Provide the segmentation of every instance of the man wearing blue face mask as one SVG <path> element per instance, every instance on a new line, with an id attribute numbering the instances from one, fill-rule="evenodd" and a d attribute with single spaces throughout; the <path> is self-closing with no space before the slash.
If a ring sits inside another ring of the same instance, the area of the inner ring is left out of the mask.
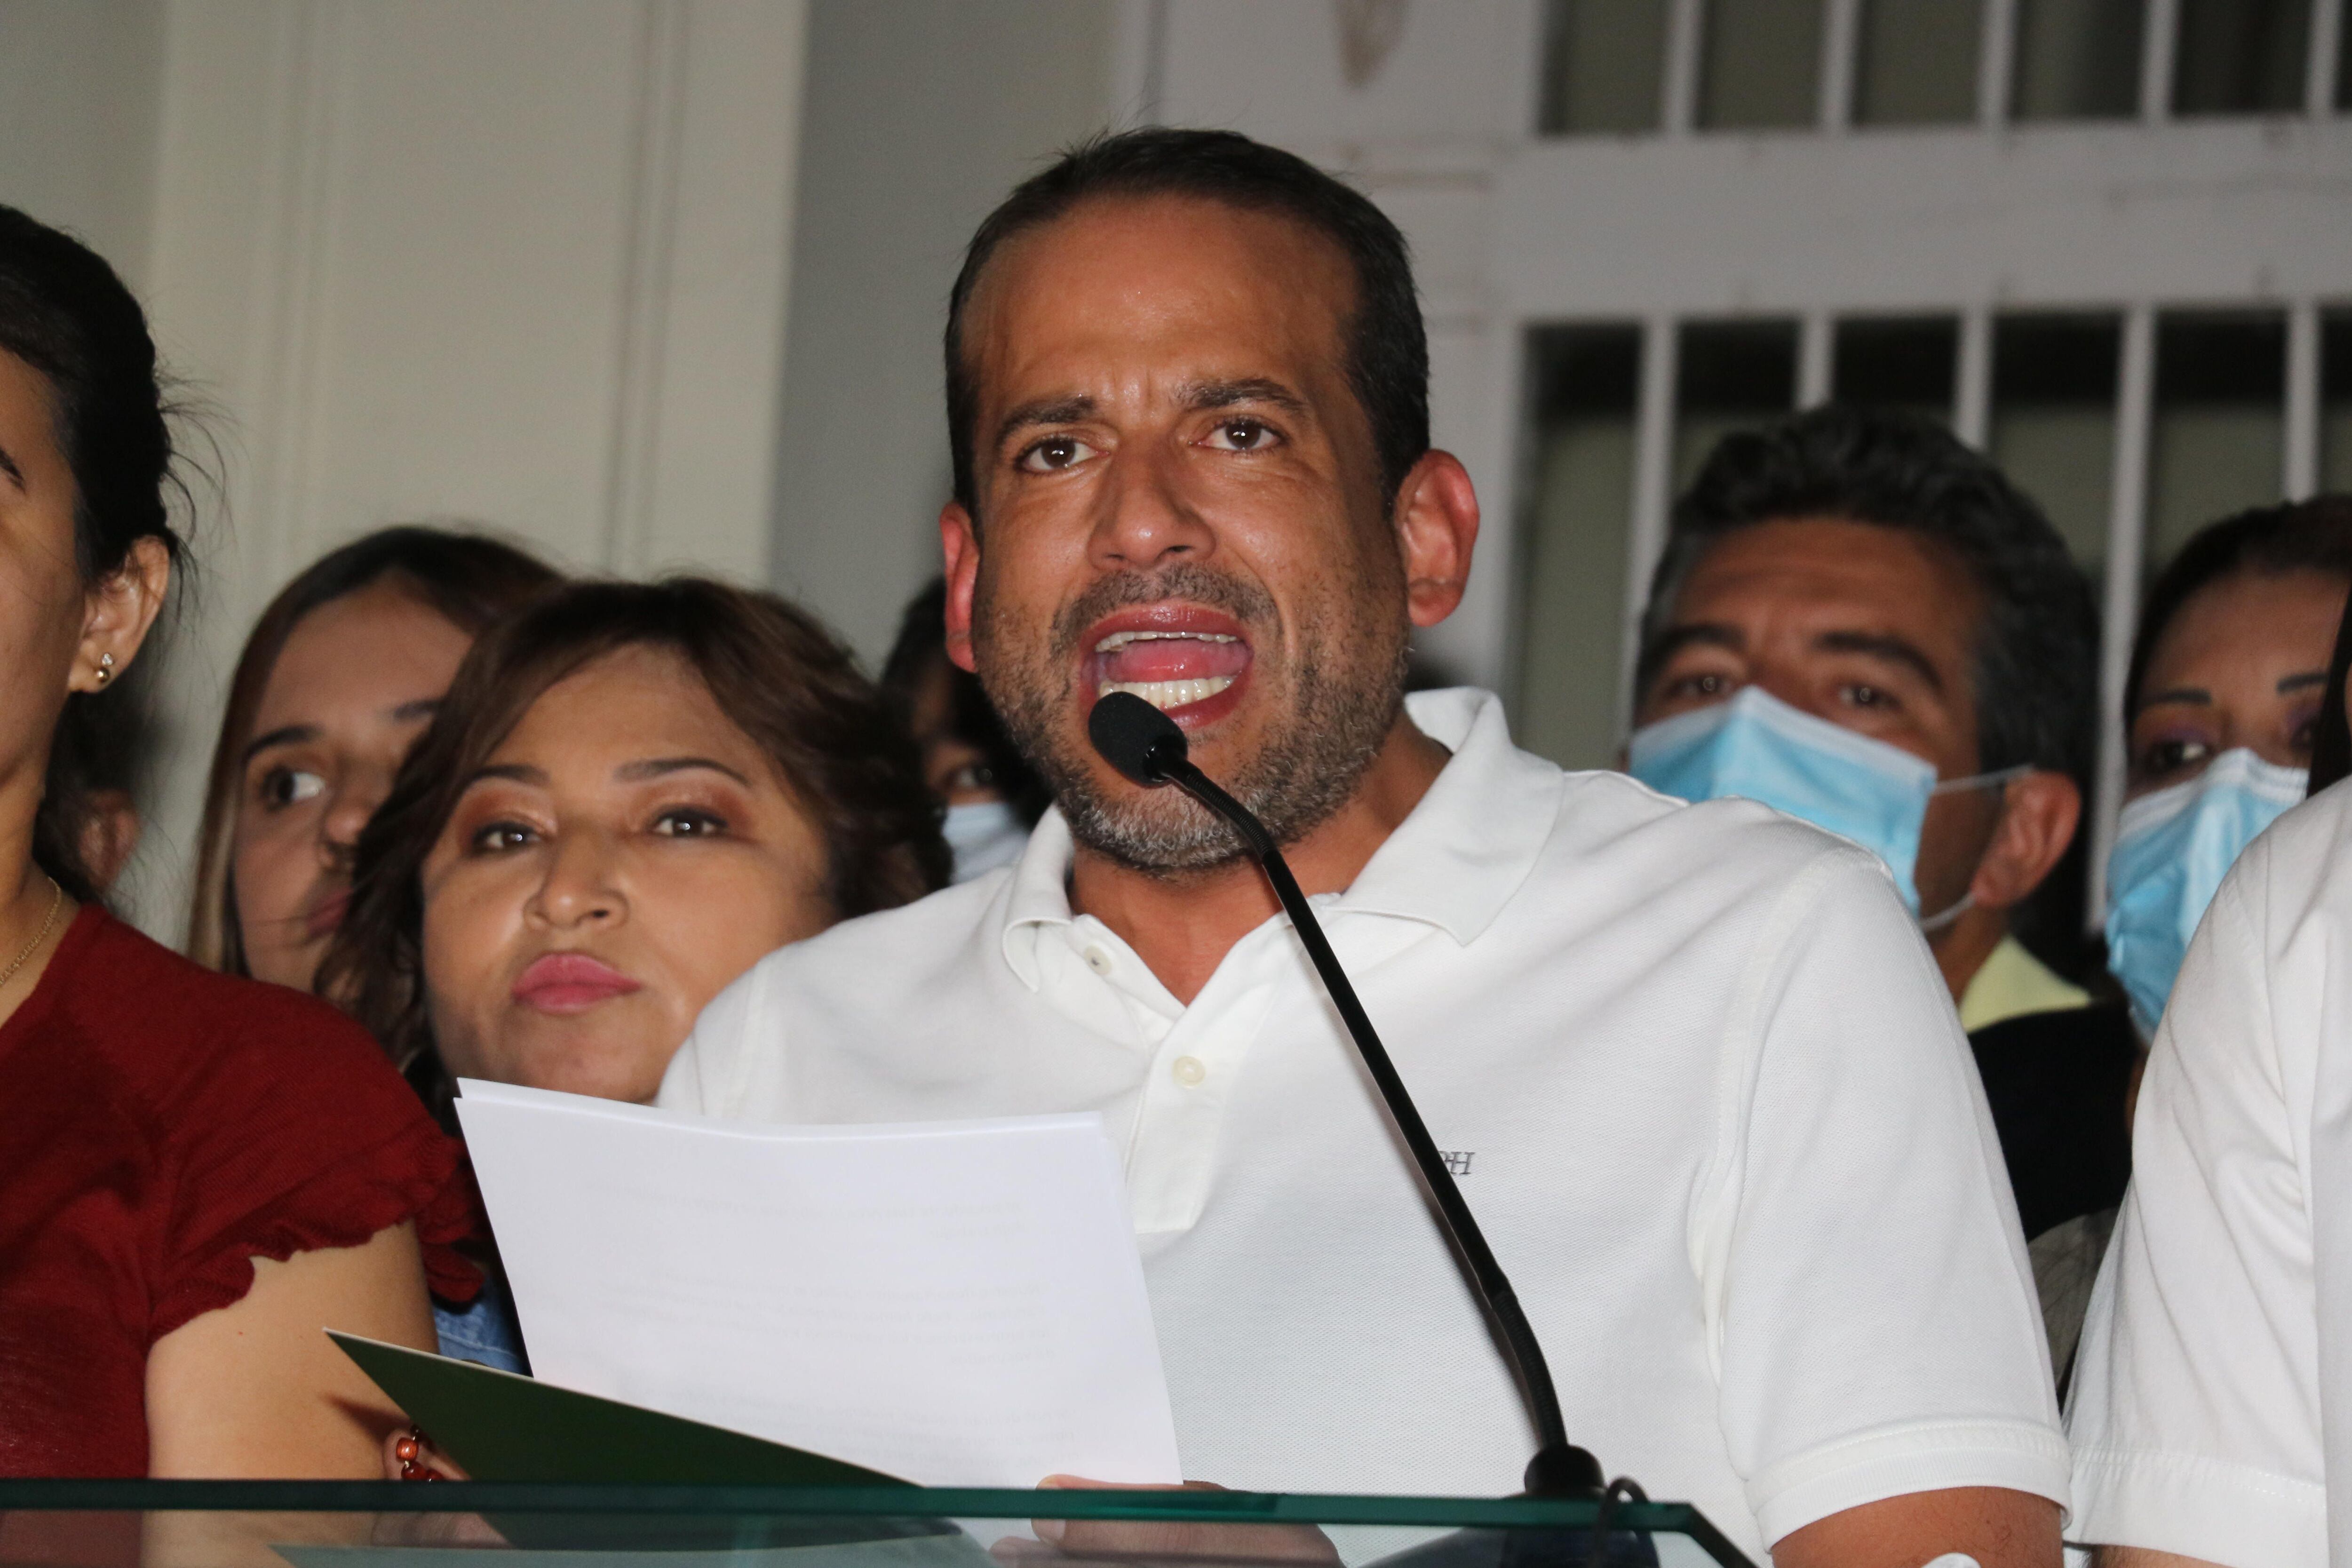
<path id="1" fill-rule="evenodd" d="M 2097 634 L 2090 585 L 2038 507 L 1941 426 L 1909 417 L 1833 406 L 1720 443 L 1679 502 L 1646 610 L 1627 771 L 1660 792 L 1688 799 L 1753 798 L 1853 839 L 1877 853 L 1916 921 L 1969 1032 L 2035 1263 L 2056 1365 L 2064 1369 L 2110 1215 L 2129 1172 L 2124 1100 L 2133 1053 L 2127 1025 L 2027 952 L 2011 922 L 2065 859 L 2079 826 L 2095 721 Z M 2060 898 L 2057 927 L 2078 924 L 2080 900 Z"/>

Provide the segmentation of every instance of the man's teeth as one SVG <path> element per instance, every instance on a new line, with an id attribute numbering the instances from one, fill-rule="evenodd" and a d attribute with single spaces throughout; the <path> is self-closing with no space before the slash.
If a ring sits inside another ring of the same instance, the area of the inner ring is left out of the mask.
<path id="1" fill-rule="evenodd" d="M 1114 692 L 1128 692 L 1141 698 L 1164 711 L 1203 700 L 1233 686 L 1234 677 L 1218 676 L 1204 679 L 1138 682 L 1101 682 L 1097 693 L 1098 700 Z"/>
<path id="2" fill-rule="evenodd" d="M 1096 653 L 1106 653 L 1138 641 L 1170 639 L 1185 639 L 1213 643 L 1231 643 L 1239 639 L 1232 635 L 1174 631 L 1131 630 L 1108 634 L 1096 645 Z"/>

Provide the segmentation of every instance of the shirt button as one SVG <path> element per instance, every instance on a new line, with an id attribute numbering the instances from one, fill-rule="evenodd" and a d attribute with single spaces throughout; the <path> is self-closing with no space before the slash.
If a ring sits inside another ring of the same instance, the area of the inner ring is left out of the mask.
<path id="1" fill-rule="evenodd" d="M 1108 975 L 1114 968 L 1114 962 L 1110 954 L 1099 945 L 1091 945 L 1084 950 L 1083 958 L 1087 967 L 1098 975 Z"/>
<path id="2" fill-rule="evenodd" d="M 1206 1079 L 1208 1068 L 1199 1058 L 1190 1056 L 1178 1058 L 1171 1065 L 1171 1073 L 1177 1083 L 1186 1087 L 1197 1087 Z"/>

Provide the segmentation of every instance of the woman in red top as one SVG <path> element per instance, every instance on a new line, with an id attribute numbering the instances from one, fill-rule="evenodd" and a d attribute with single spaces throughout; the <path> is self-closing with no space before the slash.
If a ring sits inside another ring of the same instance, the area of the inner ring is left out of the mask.
<path id="1" fill-rule="evenodd" d="M 164 598 L 178 543 L 165 515 L 173 459 L 150 338 L 140 309 L 102 259 L 15 210 L 0 206 L 0 1476 L 374 1477 L 381 1438 L 400 1418 L 321 1333 L 329 1326 L 429 1349 L 426 1264 L 446 1262 L 446 1291 L 469 1289 L 448 1247 L 467 1220 L 451 1148 L 363 1032 L 310 997 L 200 970 L 102 912 L 79 867 L 75 826 L 42 799 L 46 763 L 66 704 L 101 701 L 133 658 Z"/>

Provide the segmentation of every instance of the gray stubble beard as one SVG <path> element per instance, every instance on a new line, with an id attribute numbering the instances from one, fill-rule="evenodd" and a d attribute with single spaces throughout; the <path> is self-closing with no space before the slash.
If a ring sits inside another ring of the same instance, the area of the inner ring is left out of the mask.
<path id="1" fill-rule="evenodd" d="M 1102 767 L 1082 738 L 1073 744 L 1056 721 L 1072 709 L 1077 641 L 1086 629 L 1119 606 L 1177 598 L 1221 610 L 1259 633 L 1275 626 L 1274 605 L 1261 589 L 1181 562 L 1158 572 L 1105 578 L 1057 615 L 1043 660 L 1022 658 L 998 642 L 993 616 L 979 606 L 973 629 L 983 686 L 1018 751 L 1045 779 L 1078 844 L 1131 870 L 1158 878 L 1179 879 L 1219 868 L 1244 857 L 1244 848 L 1229 826 L 1174 788 L 1115 794 L 1098 785 Z M 1290 712 L 1268 728 L 1269 742 L 1234 777 L 1217 781 L 1263 821 L 1278 844 L 1294 844 L 1330 818 L 1351 798 L 1402 710 L 1409 643 L 1400 628 L 1391 632 L 1391 649 L 1352 665 L 1335 654 L 1382 640 L 1371 627 L 1340 631 L 1312 624 L 1299 626 L 1299 658 L 1286 661 L 1294 676 Z M 1273 673 L 1264 658 L 1271 649 L 1253 637 L 1253 681 Z"/>

